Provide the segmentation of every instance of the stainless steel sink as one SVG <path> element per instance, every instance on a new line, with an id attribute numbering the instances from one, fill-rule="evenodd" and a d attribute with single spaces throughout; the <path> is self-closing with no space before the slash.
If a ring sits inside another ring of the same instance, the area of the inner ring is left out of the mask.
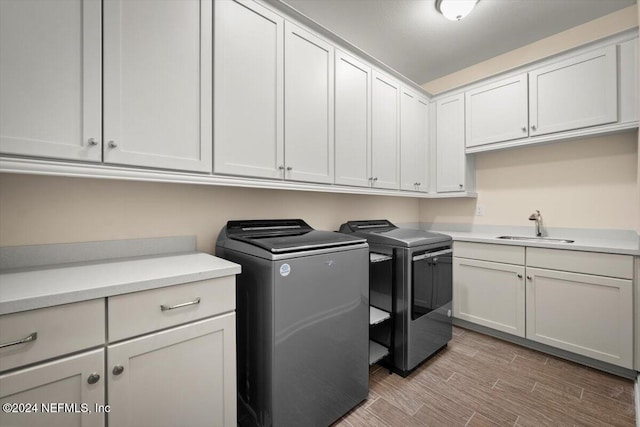
<path id="1" fill-rule="evenodd" d="M 574 243 L 574 240 L 564 239 L 559 239 L 543 237 L 537 237 L 515 236 L 510 236 L 500 236 L 496 238 L 500 239 L 507 240 L 523 241 L 553 243 Z"/>

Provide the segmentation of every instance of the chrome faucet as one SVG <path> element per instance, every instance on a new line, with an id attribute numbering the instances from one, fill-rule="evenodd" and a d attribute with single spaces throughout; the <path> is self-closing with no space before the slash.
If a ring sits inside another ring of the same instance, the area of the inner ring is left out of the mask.
<path id="1" fill-rule="evenodd" d="M 535 226 L 536 230 L 536 237 L 542 237 L 542 217 L 539 210 L 536 210 L 536 212 L 530 215 L 529 220 L 534 221 L 536 222 Z"/>

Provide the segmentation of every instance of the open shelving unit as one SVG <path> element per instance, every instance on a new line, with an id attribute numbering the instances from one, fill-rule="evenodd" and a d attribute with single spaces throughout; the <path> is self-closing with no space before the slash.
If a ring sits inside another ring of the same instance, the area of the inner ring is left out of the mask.
<path id="1" fill-rule="evenodd" d="M 369 364 L 372 365 L 391 355 L 391 335 L 393 327 L 392 304 L 392 295 L 391 291 L 392 283 L 392 257 L 388 255 L 371 252 L 370 255 L 370 283 L 369 287 L 370 299 L 370 312 L 369 331 L 370 335 L 369 346 Z"/>

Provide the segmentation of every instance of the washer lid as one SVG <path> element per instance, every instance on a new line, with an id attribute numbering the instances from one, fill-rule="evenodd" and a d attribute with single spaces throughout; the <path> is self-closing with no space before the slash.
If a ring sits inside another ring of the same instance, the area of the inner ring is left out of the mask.
<path id="1" fill-rule="evenodd" d="M 387 220 L 369 220 L 365 221 L 350 221 L 344 224 L 340 228 L 340 232 L 351 233 L 366 238 L 369 243 L 376 244 L 407 247 L 413 247 L 426 245 L 430 245 L 436 243 L 447 243 L 451 241 L 451 237 L 443 234 L 413 229 L 403 228 L 399 228 Z"/>
<path id="2" fill-rule="evenodd" d="M 282 253 L 302 251 L 344 246 L 364 243 L 365 239 L 334 232 L 315 230 L 302 220 L 297 219 L 293 220 L 261 220 L 231 221 L 227 223 L 226 231 L 229 238 L 256 246 L 273 253 Z"/>

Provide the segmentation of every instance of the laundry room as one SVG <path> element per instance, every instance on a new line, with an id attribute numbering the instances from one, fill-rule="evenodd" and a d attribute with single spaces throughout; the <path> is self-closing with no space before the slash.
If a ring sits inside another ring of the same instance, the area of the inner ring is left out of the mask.
<path id="1" fill-rule="evenodd" d="M 635 0 L 521 1 L 479 0 L 0 0 L 0 403 L 0 426 L 291 426 L 640 425 L 640 208 L 638 4 Z"/>

